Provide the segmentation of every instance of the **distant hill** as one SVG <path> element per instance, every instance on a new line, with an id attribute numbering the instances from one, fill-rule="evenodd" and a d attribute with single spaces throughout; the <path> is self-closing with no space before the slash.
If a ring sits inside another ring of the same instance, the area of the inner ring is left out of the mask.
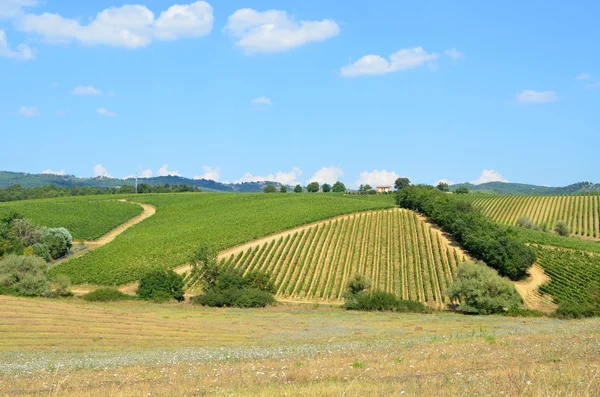
<path id="1" fill-rule="evenodd" d="M 596 184 L 589 182 L 580 182 L 563 187 L 550 187 L 516 183 L 496 182 L 490 182 L 476 185 L 470 183 L 456 184 L 449 187 L 453 191 L 460 187 L 466 187 L 471 191 L 484 193 L 507 194 L 536 195 L 560 195 L 571 194 L 594 193 L 600 193 L 600 184 Z"/>
<path id="2" fill-rule="evenodd" d="M 82 178 L 71 175 L 37 174 L 31 174 L 18 172 L 0 171 L 0 188 L 5 188 L 11 185 L 20 185 L 23 187 L 31 187 L 53 185 L 68 187 L 74 186 L 104 188 L 125 186 L 126 185 L 133 186 L 135 182 L 133 178 L 128 179 L 108 178 L 104 177 Z M 278 182 L 270 182 L 266 181 L 229 184 L 222 183 L 211 180 L 201 179 L 197 180 L 176 176 L 161 176 L 149 178 L 138 178 L 138 183 L 146 183 L 150 185 L 177 185 L 196 186 L 206 191 L 235 192 L 262 192 L 263 188 L 268 184 L 280 186 Z"/>

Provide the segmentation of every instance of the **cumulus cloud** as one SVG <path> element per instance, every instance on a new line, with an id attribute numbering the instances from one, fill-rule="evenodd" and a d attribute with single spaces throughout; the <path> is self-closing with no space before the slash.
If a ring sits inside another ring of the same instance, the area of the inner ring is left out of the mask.
<path id="1" fill-rule="evenodd" d="M 17 26 L 21 31 L 37 34 L 49 42 L 62 42 L 77 41 L 87 45 L 106 45 L 130 48 L 135 48 L 147 46 L 154 40 L 174 40 L 187 37 L 198 37 L 206 35 L 213 29 L 213 10 L 209 3 L 201 0 L 191 4 L 183 5 L 176 4 L 164 11 L 156 19 L 153 12 L 144 5 L 125 5 L 121 7 L 111 7 L 100 12 L 87 24 L 81 24 L 78 20 L 66 18 L 57 13 L 45 13 L 38 15 L 28 14 L 19 19 Z"/>
<path id="2" fill-rule="evenodd" d="M 66 175 L 64 170 L 58 170 L 46 169 L 42 171 L 41 170 L 41 174 L 57 175 L 61 176 Z"/>
<path id="3" fill-rule="evenodd" d="M 39 116 L 40 112 L 38 108 L 33 106 L 22 106 L 19 110 L 18 114 L 23 117 L 32 118 L 30 117 L 35 117 Z"/>
<path id="4" fill-rule="evenodd" d="M 33 7 L 39 4 L 39 0 L 2 0 L 0 3 L 0 19 L 5 18 L 12 18 L 17 17 L 23 14 L 23 9 L 27 7 Z"/>
<path id="5" fill-rule="evenodd" d="M 587 80 L 592 78 L 592 75 L 587 73 L 582 73 L 577 76 L 576 77 L 577 80 Z"/>
<path id="6" fill-rule="evenodd" d="M 452 48 L 445 51 L 444 50 L 444 54 L 453 60 L 459 60 L 463 58 L 465 54 L 459 51 L 454 48 Z"/>
<path id="7" fill-rule="evenodd" d="M 287 185 L 295 185 L 300 183 L 299 179 L 302 174 L 302 172 L 299 168 L 295 167 L 289 172 L 284 172 L 280 171 L 274 174 L 270 174 L 265 176 L 259 176 L 248 173 L 244 174 L 241 178 L 234 182 L 236 183 L 251 182 L 263 181 L 276 182 Z"/>
<path id="8" fill-rule="evenodd" d="M 221 174 L 220 168 L 216 167 L 206 166 L 206 165 L 201 167 L 203 171 L 203 173 L 199 175 L 194 176 L 193 179 L 197 180 L 202 179 L 217 181 L 219 181 L 220 177 L 220 172 Z"/>
<path id="9" fill-rule="evenodd" d="M 555 101 L 558 99 L 557 94 L 553 91 L 542 91 L 528 90 L 524 90 L 517 94 L 516 98 L 516 102 L 521 104 L 542 103 L 546 103 Z"/>
<path id="10" fill-rule="evenodd" d="M 263 97 L 259 97 L 252 99 L 251 103 L 254 105 L 270 105 L 272 104 L 272 100 L 270 98 L 262 96 Z"/>
<path id="11" fill-rule="evenodd" d="M 93 168 L 94 176 L 97 177 L 105 177 L 109 178 L 112 177 L 108 172 L 106 168 L 104 168 L 100 163 Z"/>
<path id="12" fill-rule="evenodd" d="M 168 164 L 164 164 L 157 172 L 157 175 L 160 176 L 181 176 L 181 174 L 177 171 L 172 171 L 168 169 Z"/>
<path id="13" fill-rule="evenodd" d="M 289 17 L 285 11 L 277 10 L 270 10 L 262 12 L 248 8 L 236 10 L 229 18 L 225 30 L 238 40 L 235 44 L 247 53 L 282 52 L 311 42 L 322 41 L 336 36 L 340 33 L 340 29 L 335 21 L 327 19 L 319 21 L 295 21 L 293 17 Z"/>
<path id="14" fill-rule="evenodd" d="M 333 184 L 341 178 L 345 174 L 341 168 L 331 166 L 329 167 L 323 167 L 316 172 L 307 182 L 317 182 L 321 184 L 327 183 L 328 184 Z"/>
<path id="15" fill-rule="evenodd" d="M 469 183 L 471 183 L 475 185 L 478 185 L 483 183 L 499 181 L 497 182 L 510 182 L 499 173 L 494 170 L 492 170 L 484 169 L 478 179 Z"/>
<path id="16" fill-rule="evenodd" d="M 101 116 L 108 117 L 116 117 L 117 115 L 117 114 L 104 108 L 98 108 L 97 110 L 97 114 Z"/>
<path id="17" fill-rule="evenodd" d="M 344 77 L 352 77 L 364 75 L 379 75 L 416 68 L 439 57 L 439 54 L 433 53 L 427 53 L 421 46 L 408 49 L 402 49 L 390 55 L 389 60 L 377 55 L 367 55 L 352 64 L 342 67 L 340 73 Z"/>
<path id="18" fill-rule="evenodd" d="M 97 89 L 90 85 L 88 86 L 84 86 L 80 85 L 76 87 L 71 91 L 71 94 L 75 96 L 94 95 L 100 95 L 101 91 Z"/>
<path id="19" fill-rule="evenodd" d="M 445 183 L 449 185 L 453 185 L 456 183 L 450 180 L 446 179 L 442 178 L 444 179 L 437 180 L 435 183 L 436 187 L 439 183 Z"/>
<path id="20" fill-rule="evenodd" d="M 144 178 L 151 178 L 153 175 L 153 171 L 151 169 L 147 169 L 143 171 L 142 170 L 141 177 Z"/>
<path id="21" fill-rule="evenodd" d="M 393 186 L 396 179 L 401 177 L 400 175 L 393 171 L 381 170 L 374 170 L 370 172 L 366 171 L 361 173 L 359 177 L 355 182 L 356 186 L 368 184 L 373 187 L 380 186 Z"/>
<path id="22" fill-rule="evenodd" d="M 16 49 L 11 49 L 8 42 L 5 32 L 2 30 L 0 30 L 0 57 L 10 58 L 18 60 L 30 60 L 34 58 L 34 54 L 32 49 L 28 46 L 24 44 L 20 44 Z"/>

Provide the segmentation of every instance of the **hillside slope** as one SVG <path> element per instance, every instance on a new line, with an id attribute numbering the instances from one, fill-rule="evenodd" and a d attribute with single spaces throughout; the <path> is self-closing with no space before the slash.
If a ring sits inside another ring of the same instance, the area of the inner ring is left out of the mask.
<path id="1" fill-rule="evenodd" d="M 504 194 L 537 195 L 556 195 L 573 194 L 596 193 L 600 193 L 600 184 L 596 184 L 588 182 L 580 182 L 563 187 L 552 187 L 526 184 L 503 182 L 490 182 L 477 185 L 469 183 L 456 184 L 449 187 L 453 191 L 461 187 L 466 187 L 473 192 Z"/>

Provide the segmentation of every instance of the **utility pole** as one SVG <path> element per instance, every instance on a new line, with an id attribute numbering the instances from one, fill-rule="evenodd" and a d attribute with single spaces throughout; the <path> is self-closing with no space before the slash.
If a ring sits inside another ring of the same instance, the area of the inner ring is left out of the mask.
<path id="1" fill-rule="evenodd" d="M 137 171 L 135 174 L 135 194 L 139 193 L 138 192 L 138 180 Z"/>

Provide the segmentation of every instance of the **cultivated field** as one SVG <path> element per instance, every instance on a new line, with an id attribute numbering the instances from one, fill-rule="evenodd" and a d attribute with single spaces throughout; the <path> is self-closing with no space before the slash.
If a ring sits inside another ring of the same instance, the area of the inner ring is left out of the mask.
<path id="1" fill-rule="evenodd" d="M 399 209 L 392 209 L 358 214 L 330 221 L 257 245 L 221 261 L 222 265 L 235 267 L 247 271 L 259 269 L 271 273 L 278 286 L 278 297 L 298 301 L 309 301 L 322 300 L 340 302 L 348 280 L 356 274 L 362 274 L 372 282 L 373 288 L 391 292 L 406 299 L 424 302 L 439 309 L 449 303 L 446 292 L 453 280 L 457 266 L 465 257 L 461 250 L 451 246 L 444 236 L 413 212 Z M 194 280 L 188 280 L 188 285 L 193 285 Z"/>
<path id="2" fill-rule="evenodd" d="M 81 197 L 32 200 L 0 203 L 0 219 L 12 212 L 17 212 L 41 226 L 52 227 L 65 227 L 70 231 L 74 239 L 93 240 L 98 238 L 129 219 L 139 215 L 142 211 L 141 206 L 130 203 L 119 201 L 113 196 L 89 196 Z"/>
<path id="3" fill-rule="evenodd" d="M 600 195 L 540 196 L 529 196 L 473 194 L 464 198 L 470 201 L 486 215 L 500 223 L 514 225 L 521 216 L 528 216 L 537 226 L 545 225 L 551 229 L 557 220 L 563 220 L 569 225 L 572 235 L 593 238 L 600 238 Z"/>
<path id="4" fill-rule="evenodd" d="M 187 262 L 195 251 L 202 245 L 208 245 L 219 251 L 243 243 L 304 224 L 354 212 L 394 207 L 393 196 L 347 196 L 332 194 L 309 195 L 305 194 L 244 194 L 180 193 L 173 194 L 139 195 L 131 198 L 135 201 L 152 205 L 156 208 L 156 214 L 124 232 L 109 244 L 78 258 L 62 263 L 51 269 L 52 274 L 66 274 L 74 284 L 119 285 L 138 280 L 150 269 L 163 268 L 173 268 Z"/>
<path id="5" fill-rule="evenodd" d="M 0 297 L 3 314 L 0 318 L 0 395 L 105 396 L 239 395 L 284 396 L 332 395 L 339 396 L 389 395 L 434 396 L 478 395 L 503 396 L 531 395 L 538 396 L 596 396 L 600 394 L 599 319 L 564 321 L 547 318 L 525 318 L 465 316 L 445 313 L 427 315 L 347 312 L 337 308 L 287 305 L 264 309 L 212 309 L 183 304 L 157 304 L 141 302 L 127 302 L 95 304 L 74 300 L 47 300 Z"/>

